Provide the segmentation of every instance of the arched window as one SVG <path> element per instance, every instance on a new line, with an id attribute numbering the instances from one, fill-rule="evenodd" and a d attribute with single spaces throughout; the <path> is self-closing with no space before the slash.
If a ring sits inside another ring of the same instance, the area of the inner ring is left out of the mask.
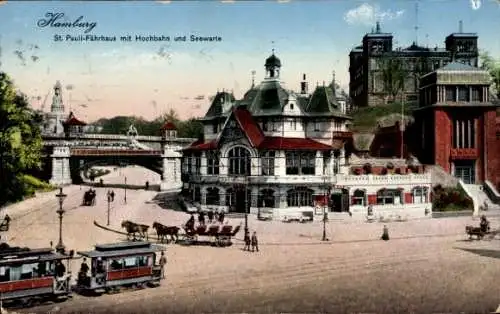
<path id="1" fill-rule="evenodd" d="M 382 189 L 377 192 L 377 204 L 379 205 L 392 204 L 401 204 L 402 202 L 402 192 L 401 190 L 393 189 Z"/>
<path id="2" fill-rule="evenodd" d="M 251 160 L 250 153 L 246 148 L 240 147 L 235 147 L 229 151 L 228 156 L 229 164 L 229 168 L 228 175 L 250 175 Z"/>
<path id="3" fill-rule="evenodd" d="M 287 207 L 313 206 L 313 191 L 310 189 L 303 187 L 297 187 L 299 188 L 292 189 L 287 192 Z"/>
<path id="4" fill-rule="evenodd" d="M 366 194 L 364 190 L 355 190 L 353 194 L 352 201 L 352 205 L 360 205 L 365 206 L 366 204 Z"/>
<path id="5" fill-rule="evenodd" d="M 423 203 L 427 203 L 427 188 L 423 187 L 415 187 L 412 191 L 412 199 L 413 203 L 417 203 L 418 204 Z"/>
<path id="6" fill-rule="evenodd" d="M 275 207 L 275 201 L 274 190 L 268 189 L 264 189 L 259 192 L 258 199 L 258 207 L 262 207 L 273 208 Z"/>
<path id="7" fill-rule="evenodd" d="M 212 188 L 207 188 L 206 201 L 206 205 L 219 205 L 220 203 L 219 193 L 219 189 L 214 187 L 210 187 Z"/>

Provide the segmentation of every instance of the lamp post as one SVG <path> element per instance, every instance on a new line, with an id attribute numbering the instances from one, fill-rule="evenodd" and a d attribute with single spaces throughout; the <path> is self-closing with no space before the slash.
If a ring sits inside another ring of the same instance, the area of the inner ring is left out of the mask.
<path id="1" fill-rule="evenodd" d="M 58 198 L 59 202 L 59 210 L 58 208 L 57 213 L 59 216 L 59 240 L 57 245 L 56 246 L 56 251 L 60 253 L 64 253 L 65 249 L 65 247 L 62 240 L 62 220 L 64 212 L 65 212 L 62 207 L 63 207 L 63 203 L 67 195 L 63 193 L 63 191 L 62 187 L 61 187 L 58 194 L 55 196 Z"/>
<path id="2" fill-rule="evenodd" d="M 326 182 L 327 177 L 325 175 L 324 177 L 324 190 L 323 209 L 323 228 L 322 241 L 328 241 L 327 237 L 326 236 L 326 222 L 328 218 L 327 217 L 327 213 L 326 209 L 327 205 L 327 187 Z"/>
<path id="3" fill-rule="evenodd" d="M 109 191 L 108 190 L 107 199 L 107 204 L 108 202 L 107 211 L 107 226 L 111 225 L 110 224 L 110 208 L 111 196 Z"/>
<path id="4" fill-rule="evenodd" d="M 127 204 L 127 178 L 125 175 L 125 179 L 124 182 L 125 180 L 124 193 L 124 203 Z"/>
<path id="5" fill-rule="evenodd" d="M 245 223 L 244 227 L 245 235 L 248 235 L 249 230 L 248 225 L 248 211 L 249 207 L 248 200 L 248 192 L 247 194 L 248 188 L 248 177 L 245 177 L 245 181 L 243 187 L 245 195 Z"/>

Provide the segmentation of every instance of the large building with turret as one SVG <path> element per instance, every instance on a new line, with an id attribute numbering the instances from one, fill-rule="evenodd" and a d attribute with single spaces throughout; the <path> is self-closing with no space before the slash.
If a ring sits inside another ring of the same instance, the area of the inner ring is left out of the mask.
<path id="1" fill-rule="evenodd" d="M 403 86 L 399 89 L 396 100 L 417 104 L 419 95 L 419 77 L 435 70 L 453 61 L 477 67 L 478 63 L 478 37 L 476 33 L 464 33 L 460 22 L 459 33 L 453 33 L 446 37 L 444 47 L 423 47 L 414 42 L 406 48 L 395 48 L 393 33 L 382 32 L 381 25 L 377 22 L 376 28 L 363 37 L 362 44 L 352 49 L 349 55 L 349 72 L 350 76 L 349 89 L 349 94 L 354 107 L 360 107 L 384 105 L 390 100 L 389 90 L 394 88 L 384 83 L 391 80 L 384 77 L 383 67 L 387 66 L 385 60 L 396 59 L 402 64 L 407 75 Z"/>

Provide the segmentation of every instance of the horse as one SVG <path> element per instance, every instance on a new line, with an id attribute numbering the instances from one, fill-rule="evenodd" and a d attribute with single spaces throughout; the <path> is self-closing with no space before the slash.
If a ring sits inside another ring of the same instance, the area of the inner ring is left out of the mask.
<path id="1" fill-rule="evenodd" d="M 176 226 L 165 226 L 160 223 L 156 222 L 154 222 L 152 226 L 156 231 L 157 232 L 158 240 L 162 242 L 163 242 L 163 239 L 166 239 L 168 235 L 169 237 L 170 235 L 170 240 L 173 242 L 177 242 L 178 238 L 178 235 L 180 228 Z M 168 240 L 167 238 L 167 242 L 168 244 Z"/>
<path id="2" fill-rule="evenodd" d="M 148 239 L 148 235 L 147 233 L 149 226 L 145 225 L 137 224 L 133 222 L 126 220 L 122 222 L 121 227 L 126 229 L 127 233 L 127 239 L 129 239 L 131 234 L 132 235 L 134 240 L 136 239 L 135 234 L 138 233 L 140 237 Z"/>

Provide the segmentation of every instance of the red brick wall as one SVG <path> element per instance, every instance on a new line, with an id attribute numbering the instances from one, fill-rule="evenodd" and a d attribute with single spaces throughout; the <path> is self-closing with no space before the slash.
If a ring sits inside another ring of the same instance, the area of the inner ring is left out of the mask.
<path id="1" fill-rule="evenodd" d="M 446 172 L 450 173 L 451 170 L 449 160 L 452 143 L 451 132 L 451 122 L 448 113 L 442 109 L 437 109 L 434 111 L 435 139 L 434 143 L 435 147 L 435 153 L 434 160 L 435 164 L 440 165 Z"/>
<path id="2" fill-rule="evenodd" d="M 487 147 L 485 152 L 486 168 L 487 172 L 484 179 L 492 182 L 493 183 L 497 183 L 500 178 L 500 153 L 499 142 L 496 137 L 496 112 L 494 109 L 489 111 L 484 114 L 485 122 L 485 133 L 486 145 Z"/>

